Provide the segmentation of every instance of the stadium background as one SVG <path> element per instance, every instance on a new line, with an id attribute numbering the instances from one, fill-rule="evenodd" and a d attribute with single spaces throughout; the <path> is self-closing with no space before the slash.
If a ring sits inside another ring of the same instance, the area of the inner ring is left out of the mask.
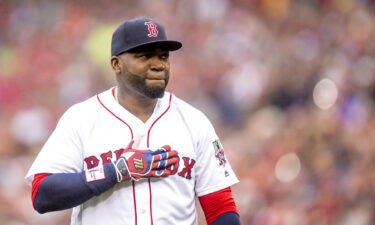
<path id="1" fill-rule="evenodd" d="M 202 110 L 211 118 L 222 140 L 226 153 L 241 182 L 233 188 L 241 216 L 242 225 L 371 225 L 375 219 L 375 121 L 374 114 L 375 84 L 375 8 L 372 0 L 173 0 L 133 1 L 129 0 L 67 1 L 46 0 L 12 1 L 0 0 L 0 225 L 69 224 L 70 210 L 39 215 L 31 208 L 30 189 L 22 179 L 42 145 L 55 126 L 58 119 L 69 106 L 108 88 L 114 84 L 108 61 L 110 36 L 115 26 L 124 20 L 138 16 L 151 17 L 166 25 L 169 36 L 183 42 L 183 50 L 171 54 L 171 81 L 168 89 Z"/>

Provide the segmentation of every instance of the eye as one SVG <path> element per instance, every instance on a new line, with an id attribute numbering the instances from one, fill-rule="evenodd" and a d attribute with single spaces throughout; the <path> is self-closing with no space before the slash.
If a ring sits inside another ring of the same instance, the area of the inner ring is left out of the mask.
<path id="1" fill-rule="evenodd" d="M 165 54 L 163 54 L 159 57 L 162 59 L 168 59 L 169 58 L 169 54 L 167 53 Z"/>
<path id="2" fill-rule="evenodd" d="M 144 59 L 148 59 L 152 56 L 151 55 L 146 53 L 141 53 L 143 54 L 138 54 L 137 53 L 136 58 Z"/>

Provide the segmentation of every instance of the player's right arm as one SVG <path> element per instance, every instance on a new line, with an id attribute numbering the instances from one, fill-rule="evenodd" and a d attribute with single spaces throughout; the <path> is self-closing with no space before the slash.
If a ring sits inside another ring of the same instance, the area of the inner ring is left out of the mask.
<path id="1" fill-rule="evenodd" d="M 178 156 L 176 151 L 172 151 L 168 145 L 154 151 L 150 150 L 141 150 L 133 149 L 130 145 L 119 158 L 116 162 L 102 165 L 86 171 L 74 173 L 38 174 L 34 176 L 32 187 L 32 195 L 33 205 L 36 211 L 40 213 L 68 209 L 80 205 L 93 197 L 101 194 L 112 188 L 117 183 L 132 180 L 136 181 L 143 178 L 154 177 L 165 177 L 170 175 L 170 171 L 165 169 L 175 164 L 178 160 Z M 135 160 L 140 163 L 139 158 L 143 165 L 139 167 L 135 167 Z"/>
<path id="2" fill-rule="evenodd" d="M 77 173 L 67 173 L 45 174 L 35 174 L 32 186 L 32 200 L 34 209 L 40 213 L 44 213 L 52 211 L 63 210 L 77 206 L 85 202 L 95 196 L 97 196 L 113 187 L 117 182 L 116 170 L 112 164 L 105 164 L 101 167 L 96 169 L 98 171 L 85 171 Z M 104 177 L 103 179 L 90 180 L 93 176 Z"/>
<path id="3" fill-rule="evenodd" d="M 131 179 L 136 180 L 144 177 L 161 176 L 168 176 L 170 171 L 163 169 L 167 166 L 177 162 L 177 151 L 171 151 L 169 147 L 162 148 L 155 151 L 134 149 L 128 146 L 116 162 L 107 164 L 87 170 L 83 169 L 84 155 L 82 138 L 87 132 L 84 130 L 92 124 L 85 124 L 88 116 L 87 109 L 79 106 L 72 106 L 61 118 L 56 128 L 51 135 L 34 162 L 26 176 L 26 181 L 33 186 L 32 197 L 34 207 L 38 212 L 42 213 L 70 208 L 81 204 L 93 197 L 99 195 L 113 187 L 117 182 L 125 182 Z M 148 168 L 141 171 L 134 168 L 133 156 L 144 157 L 142 168 Z M 94 111 L 89 108 L 88 111 Z"/>

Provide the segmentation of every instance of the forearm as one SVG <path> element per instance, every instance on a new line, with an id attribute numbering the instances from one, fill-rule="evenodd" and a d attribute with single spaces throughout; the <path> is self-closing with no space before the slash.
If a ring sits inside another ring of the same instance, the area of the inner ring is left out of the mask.
<path id="1" fill-rule="evenodd" d="M 117 182 L 116 172 L 112 164 L 105 164 L 103 166 L 105 177 L 104 179 L 87 182 L 85 171 L 78 173 L 65 173 L 53 174 L 44 179 L 39 186 L 34 201 L 34 208 L 40 213 L 68 209 L 79 205 L 85 202 L 95 196 L 97 196 L 113 187 Z"/>
<path id="2" fill-rule="evenodd" d="M 170 171 L 164 168 L 174 165 L 177 161 L 177 151 L 171 150 L 168 145 L 154 151 L 150 150 L 143 150 L 131 149 L 130 145 L 124 152 L 130 153 L 128 158 L 121 156 L 114 164 L 110 163 L 92 169 L 88 171 L 84 171 L 79 173 L 63 173 L 48 175 L 50 174 L 36 174 L 33 183 L 32 191 L 33 207 L 40 213 L 68 209 L 79 205 L 85 202 L 91 198 L 97 196 L 111 188 L 118 182 L 125 182 L 131 179 L 136 180 L 152 177 L 165 177 L 170 175 Z M 132 161 L 139 158 L 143 159 L 141 169 L 135 168 L 136 162 Z"/>
<path id="3" fill-rule="evenodd" d="M 214 220 L 214 222 L 210 225 L 240 225 L 240 222 L 238 214 L 233 212 L 228 212 L 223 214 L 222 214 Z"/>

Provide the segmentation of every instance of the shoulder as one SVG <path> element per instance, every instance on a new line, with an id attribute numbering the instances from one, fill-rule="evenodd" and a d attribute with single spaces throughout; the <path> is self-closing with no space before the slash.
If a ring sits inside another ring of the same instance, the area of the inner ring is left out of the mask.
<path id="1" fill-rule="evenodd" d="M 86 120 L 93 117 L 94 116 L 98 113 L 100 104 L 97 97 L 99 95 L 95 95 L 83 101 L 77 103 L 69 107 L 64 113 L 60 120 L 66 120 L 73 121 L 77 123 L 81 123 Z M 102 95 L 106 95 L 109 90 L 108 90 L 101 93 L 99 94 Z"/>
<path id="2" fill-rule="evenodd" d="M 207 118 L 205 114 L 202 111 L 195 107 L 183 100 L 172 94 L 172 105 L 175 109 L 179 111 L 186 116 L 189 117 L 196 119 L 201 119 L 206 120 Z"/>
<path id="3" fill-rule="evenodd" d="M 96 96 L 94 96 L 90 98 L 81 102 L 75 104 L 69 107 L 64 114 L 63 117 L 79 117 L 87 114 L 88 115 L 92 114 L 94 108 L 96 107 L 97 103 Z"/>
<path id="4" fill-rule="evenodd" d="M 195 107 L 183 100 L 179 98 L 174 95 L 173 94 L 171 107 L 179 114 L 187 123 L 196 128 L 200 128 L 210 126 L 208 127 L 212 126 L 211 122 L 210 121 L 206 115 L 199 109 Z"/>

